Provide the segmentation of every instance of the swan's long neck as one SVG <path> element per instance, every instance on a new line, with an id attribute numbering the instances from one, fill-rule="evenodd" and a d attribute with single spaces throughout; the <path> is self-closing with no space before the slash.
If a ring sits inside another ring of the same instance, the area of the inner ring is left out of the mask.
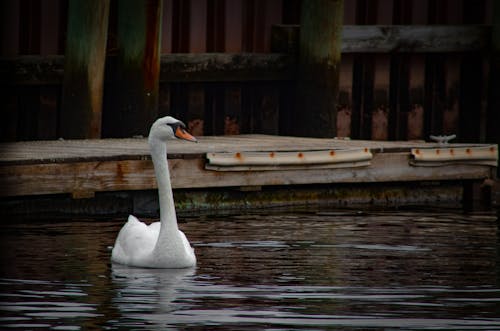
<path id="1" fill-rule="evenodd" d="M 165 143 L 154 139 L 149 140 L 152 158 L 158 187 L 160 214 L 161 227 L 160 232 L 160 238 L 167 235 L 178 229 L 172 189 L 167 158 L 167 148 Z"/>

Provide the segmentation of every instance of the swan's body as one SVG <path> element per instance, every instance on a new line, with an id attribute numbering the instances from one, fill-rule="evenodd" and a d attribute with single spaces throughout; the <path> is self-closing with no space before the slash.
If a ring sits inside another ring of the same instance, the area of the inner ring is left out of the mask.
<path id="1" fill-rule="evenodd" d="M 122 228 L 119 233 L 112 251 L 112 262 L 136 267 L 159 268 L 183 268 L 195 266 L 196 262 L 194 251 L 183 232 L 178 229 L 167 159 L 167 153 L 166 140 L 175 137 L 192 141 L 197 140 L 185 131 L 183 123 L 169 116 L 158 119 L 153 125 L 148 138 L 158 186 L 160 210 L 160 222 L 156 222 L 149 225 L 139 221 L 136 217 L 130 215 L 127 222 Z"/>

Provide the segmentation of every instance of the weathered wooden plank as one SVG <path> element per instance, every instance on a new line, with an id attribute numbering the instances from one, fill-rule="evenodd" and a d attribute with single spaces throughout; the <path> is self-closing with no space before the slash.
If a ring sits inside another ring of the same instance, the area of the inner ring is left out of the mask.
<path id="1" fill-rule="evenodd" d="M 436 25 L 411 25 L 405 26 L 401 25 L 383 26 L 353 26 L 345 25 L 343 31 L 343 36 L 342 52 L 349 53 L 389 53 L 400 52 L 423 53 L 468 52 L 477 52 L 488 48 L 490 44 L 490 28 L 483 26 Z"/>
<path id="2" fill-rule="evenodd" d="M 70 1 L 68 15 L 68 28 L 64 72 L 62 103 L 59 121 L 60 135 L 65 138 L 100 138 L 101 134 L 102 104 L 104 80 L 104 71 L 110 0 L 104 1 L 95 0 L 89 1 L 84 0 L 76 1 Z"/>
<path id="3" fill-rule="evenodd" d="M 451 25 L 441 26 L 437 25 L 427 26 L 355 26 L 344 25 L 342 33 L 342 53 L 388 53 L 403 52 L 432 53 L 455 52 L 477 52 L 486 50 L 490 45 L 491 28 L 487 26 L 455 26 Z M 294 73 L 295 59 L 286 54 L 266 54 L 246 53 L 236 54 L 211 53 L 207 54 L 165 54 L 161 56 L 160 81 L 165 82 L 194 81 L 236 81 L 259 80 L 287 80 L 292 79 Z M 50 84 L 60 84 L 63 76 L 64 56 L 24 56 L 0 59 L 0 75 L 9 85 Z M 109 57 L 107 62 L 113 62 L 113 57 Z"/>
<path id="4" fill-rule="evenodd" d="M 173 188 L 199 188 L 243 186 L 315 184 L 338 183 L 364 183 L 387 182 L 479 179 L 489 178 L 491 174 L 491 167 L 468 165 L 454 165 L 439 167 L 411 167 L 408 162 L 408 153 L 379 153 L 374 155 L 371 166 L 360 168 L 321 169 L 276 171 L 262 171 L 220 172 L 205 170 L 205 159 L 175 159 L 169 161 Z M 91 195 L 95 192 L 152 189 L 157 187 L 151 160 L 123 160 L 121 161 L 102 161 L 56 164 L 42 164 L 7 166 L 0 166 L 0 196 L 15 196 L 69 193 L 76 197 Z"/>
<path id="5" fill-rule="evenodd" d="M 15 85 L 50 85 L 61 84 L 64 76 L 64 65 L 65 57 L 61 55 L 48 55 L 46 56 L 30 55 L 28 56 L 20 56 L 0 59 L 0 75 L 2 78 L 2 84 Z"/>
<path id="6" fill-rule="evenodd" d="M 436 53 L 459 52 L 475 52 L 487 49 L 490 45 L 491 27 L 479 25 L 344 25 L 342 33 L 341 53 Z M 275 32 L 283 41 L 283 47 L 291 47 L 286 45 L 293 45 L 295 41 L 285 40 L 294 36 L 293 29 L 300 29 L 300 26 L 292 25 L 275 26 Z"/>
<path id="7" fill-rule="evenodd" d="M 204 170 L 205 161 L 197 159 L 171 161 L 172 166 L 178 162 L 183 162 L 181 167 L 179 163 L 172 174 L 174 188 L 201 187 L 253 186 L 266 185 L 288 185 L 334 183 L 364 183 L 410 181 L 478 179 L 491 177 L 491 168 L 480 166 L 464 166 L 456 165 L 444 167 L 432 168 L 411 167 L 408 163 L 408 153 L 380 153 L 374 155 L 371 166 L 362 168 L 354 168 L 299 170 L 250 172 L 227 172 L 223 173 Z"/>
<path id="8" fill-rule="evenodd" d="M 289 54 L 269 54 L 247 53 L 234 54 L 222 53 L 212 53 L 190 54 L 176 53 L 178 54 L 165 54 L 161 56 L 160 77 L 160 82 L 164 83 L 173 82 L 214 82 L 219 81 L 224 82 L 266 80 L 289 80 L 293 78 L 295 61 Z M 64 56 L 59 55 L 49 56 L 21 56 L 14 58 L 0 59 L 0 74 L 2 78 L 3 84 L 14 85 L 55 85 L 61 83 L 64 73 Z M 116 72 L 116 56 L 109 56 L 106 61 L 113 66 Z M 114 79 L 111 74 L 109 79 Z"/>
<path id="9" fill-rule="evenodd" d="M 440 146 L 435 143 L 410 142 L 406 141 L 373 141 L 326 139 L 261 135 L 238 135 L 234 136 L 210 136 L 198 137 L 199 143 L 195 144 L 179 140 L 170 141 L 168 145 L 169 158 L 204 158 L 205 154 L 211 152 L 277 151 L 298 151 L 353 148 L 369 148 L 373 153 L 390 152 L 408 152 L 413 148 L 423 148 Z M 58 163 L 71 163 L 101 161 L 144 160 L 151 159 L 147 139 L 103 139 L 101 140 L 67 140 L 0 143 L 0 166 Z M 450 147 L 479 146 L 478 144 L 449 144 Z"/>
<path id="10" fill-rule="evenodd" d="M 0 180 L 2 184 L 0 190 L 0 196 L 42 195 L 46 194 L 69 193 L 75 196 L 87 196 L 95 192 L 104 191 L 147 189 L 156 187 L 152 162 L 148 160 L 128 160 L 124 161 L 103 161 L 68 163 L 37 164 L 0 167 Z"/>
<path id="11" fill-rule="evenodd" d="M 211 82 L 265 80 L 285 80 L 292 79 L 294 61 L 292 57 L 286 54 L 275 54 L 241 53 L 237 54 L 215 53 L 207 53 L 203 54 L 175 54 L 163 55 L 161 59 L 161 81 L 206 81 Z"/>

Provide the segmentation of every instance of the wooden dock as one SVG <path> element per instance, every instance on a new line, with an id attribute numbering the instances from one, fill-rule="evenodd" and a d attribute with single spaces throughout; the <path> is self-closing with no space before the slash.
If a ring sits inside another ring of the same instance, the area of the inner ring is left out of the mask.
<path id="1" fill-rule="evenodd" d="M 357 185 L 357 187 L 392 184 L 409 187 L 417 183 L 454 183 L 461 187 L 463 183 L 481 182 L 495 177 L 498 158 L 498 145 L 454 144 L 440 145 L 436 143 L 346 140 L 258 135 L 239 135 L 235 136 L 207 136 L 199 138 L 199 143 L 172 140 L 168 147 L 173 190 L 208 190 L 213 189 L 258 192 L 264 188 L 299 188 L 310 184 L 326 187 L 338 185 Z M 26 197 L 37 198 L 64 194 L 72 200 L 93 198 L 104 192 L 132 192 L 156 189 L 156 183 L 147 142 L 144 138 L 125 139 L 34 141 L 0 144 L 0 196 L 4 202 Z M 211 160 L 222 160 L 227 163 L 211 164 Z M 423 200 L 432 202 L 432 197 L 426 196 Z M 226 159 L 235 159 L 232 163 Z"/>

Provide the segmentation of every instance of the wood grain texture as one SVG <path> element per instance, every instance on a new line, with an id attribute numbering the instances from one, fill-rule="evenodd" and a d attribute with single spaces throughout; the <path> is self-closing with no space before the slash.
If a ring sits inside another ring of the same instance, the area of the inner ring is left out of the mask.
<path id="1" fill-rule="evenodd" d="M 411 26 L 384 26 L 370 25 L 366 26 L 344 25 L 342 33 L 341 53 L 396 53 L 400 52 L 413 53 L 474 52 L 486 50 L 490 44 L 491 28 L 487 26 L 456 26 L 450 25 L 442 26 L 438 25 L 426 26 L 415 25 Z M 196 81 L 236 81 L 259 80 L 288 80 L 293 78 L 296 61 L 291 55 L 279 53 L 270 54 L 252 53 L 210 53 L 188 54 L 179 53 L 161 55 L 160 82 Z M 0 58 L 0 74 L 5 77 L 5 81 L 12 85 L 26 85 L 61 84 L 64 70 L 64 56 L 56 55 L 52 56 L 20 56 L 13 58 Z M 109 56 L 106 62 L 113 63 L 115 57 Z"/>
<path id="2" fill-rule="evenodd" d="M 110 1 L 93 1 L 71 1 L 69 5 L 67 41 L 65 57 L 64 74 L 61 111 L 59 117 L 60 136 L 67 138 L 101 138 L 102 105 L 104 81 L 104 71 L 106 55 L 106 47 Z"/>
<path id="3" fill-rule="evenodd" d="M 411 148 L 437 147 L 438 143 L 427 143 L 420 141 L 383 141 L 353 140 L 280 136 L 251 134 L 247 135 L 221 136 L 208 136 L 198 137 L 198 144 L 180 140 L 173 140 L 168 143 L 168 158 L 204 158 L 205 154 L 211 152 L 266 151 L 295 151 L 356 148 L 368 148 L 374 153 L 410 152 Z M 97 161 L 142 160 L 151 158 L 146 138 L 126 138 L 124 139 L 60 140 L 0 143 L 0 166 L 23 164 L 86 162 Z M 480 146 L 480 144 L 449 144 L 450 147 L 471 146 Z"/>
<path id="4" fill-rule="evenodd" d="M 495 167 L 476 165 L 449 165 L 441 167 L 412 167 L 409 163 L 410 149 L 438 147 L 436 143 L 396 141 L 364 141 L 260 135 L 239 135 L 237 136 L 201 137 L 198 144 L 177 140 L 171 141 L 168 146 L 172 184 L 174 188 L 198 188 L 343 183 L 365 183 L 479 179 L 490 178 Z M 21 196 L 68 193 L 75 197 L 91 197 L 97 192 L 155 189 L 156 183 L 146 139 L 105 139 L 101 140 L 74 140 L 7 143 L 0 144 L 0 196 Z M 313 166 L 294 169 L 277 167 L 272 171 L 219 171 L 205 170 L 206 154 L 218 152 L 290 151 L 338 150 L 350 148 L 367 148 L 374 154 L 370 165 L 356 168 L 337 168 L 327 169 Z M 482 146 L 478 144 L 449 144 L 448 147 Z"/>

